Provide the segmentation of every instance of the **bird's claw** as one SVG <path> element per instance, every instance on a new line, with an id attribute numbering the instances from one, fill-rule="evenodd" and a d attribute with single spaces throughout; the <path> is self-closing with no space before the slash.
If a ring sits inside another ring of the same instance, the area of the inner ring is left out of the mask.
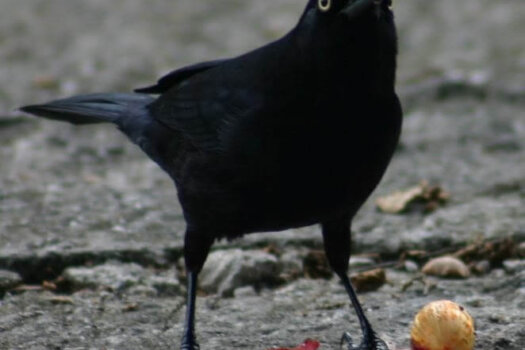
<path id="1" fill-rule="evenodd" d="M 200 350 L 200 346 L 199 345 L 196 341 L 194 336 L 190 334 L 190 335 L 187 334 L 183 336 L 181 344 L 181 350 Z"/>
<path id="2" fill-rule="evenodd" d="M 196 343 L 183 343 L 181 346 L 181 350 L 200 350 L 200 346 Z"/>
<path id="3" fill-rule="evenodd" d="M 385 342 L 378 337 L 374 334 L 369 338 L 364 338 L 361 343 L 357 346 L 354 345 L 353 340 L 351 336 L 348 332 L 345 332 L 342 337 L 340 343 L 342 348 L 345 342 L 347 346 L 346 350 L 389 350 L 389 349 Z"/>

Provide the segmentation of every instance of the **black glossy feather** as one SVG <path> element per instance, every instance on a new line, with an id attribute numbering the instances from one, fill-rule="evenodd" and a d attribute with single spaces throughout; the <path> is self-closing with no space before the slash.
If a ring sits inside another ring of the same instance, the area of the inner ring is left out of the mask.
<path id="1" fill-rule="evenodd" d="M 148 87 L 140 88 L 133 90 L 138 93 L 157 94 L 161 94 L 165 92 L 189 78 L 204 71 L 211 69 L 229 60 L 227 59 L 216 59 L 218 60 L 207 61 L 188 66 L 175 70 L 160 78 L 156 84 Z"/>

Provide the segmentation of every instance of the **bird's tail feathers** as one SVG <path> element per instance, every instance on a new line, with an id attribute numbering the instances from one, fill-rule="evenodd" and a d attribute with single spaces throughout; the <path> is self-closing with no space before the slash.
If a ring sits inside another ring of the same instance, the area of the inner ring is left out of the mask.
<path id="1" fill-rule="evenodd" d="M 112 93 L 100 93 L 96 94 L 79 95 L 42 104 L 25 106 L 19 109 L 33 115 L 50 119 L 65 121 L 75 124 L 90 124 L 106 122 L 111 122 L 119 125 L 123 118 L 128 117 L 141 111 L 145 111 L 145 107 L 155 100 L 150 95 L 140 94 Z"/>

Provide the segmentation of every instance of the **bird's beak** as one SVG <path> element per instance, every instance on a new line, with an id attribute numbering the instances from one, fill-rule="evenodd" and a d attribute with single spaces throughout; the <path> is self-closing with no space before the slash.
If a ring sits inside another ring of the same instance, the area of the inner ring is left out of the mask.
<path id="1" fill-rule="evenodd" d="M 339 13 L 345 16 L 349 19 L 352 19 L 360 15 L 368 9 L 373 6 L 375 7 L 375 11 L 378 16 L 380 15 L 380 6 L 383 0 L 350 0 L 346 7 L 343 8 Z"/>

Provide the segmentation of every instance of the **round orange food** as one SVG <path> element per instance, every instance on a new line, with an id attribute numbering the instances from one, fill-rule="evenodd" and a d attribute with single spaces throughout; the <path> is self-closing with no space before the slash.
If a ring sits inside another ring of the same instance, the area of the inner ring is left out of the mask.
<path id="1" fill-rule="evenodd" d="M 475 338 L 474 329 L 474 322 L 472 318 L 463 307 L 449 300 L 442 300 L 429 303 L 418 312 L 414 320 L 411 332 L 411 345 L 413 350 L 473 350 Z"/>

